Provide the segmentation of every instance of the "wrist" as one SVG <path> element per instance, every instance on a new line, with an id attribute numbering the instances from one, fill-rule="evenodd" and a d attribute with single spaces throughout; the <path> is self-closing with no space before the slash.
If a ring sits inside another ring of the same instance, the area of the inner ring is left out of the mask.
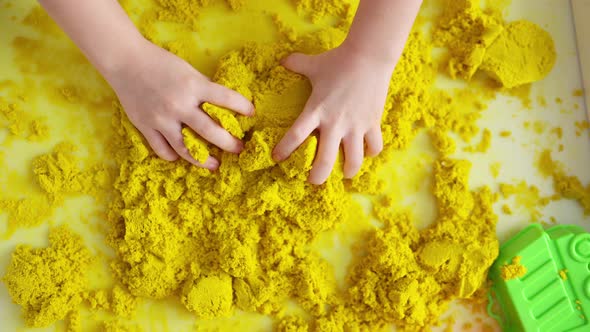
<path id="1" fill-rule="evenodd" d="M 145 43 L 149 43 L 140 33 L 134 33 L 129 36 L 121 39 L 113 45 L 109 45 L 103 48 L 98 52 L 92 54 L 88 54 L 88 58 L 101 74 L 109 81 L 127 68 L 131 64 L 135 63 L 142 55 L 142 51 L 145 47 Z"/>
<path id="2" fill-rule="evenodd" d="M 366 43 L 358 42 L 351 38 L 347 38 L 340 47 L 346 55 L 354 61 L 357 62 L 368 64 L 378 70 L 388 74 L 392 74 L 396 64 L 401 54 L 401 50 L 399 53 L 383 48 L 375 48 L 369 47 Z"/>

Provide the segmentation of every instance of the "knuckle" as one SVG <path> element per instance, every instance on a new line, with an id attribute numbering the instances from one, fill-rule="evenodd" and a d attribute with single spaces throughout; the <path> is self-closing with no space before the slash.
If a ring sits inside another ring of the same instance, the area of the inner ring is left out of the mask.
<path id="1" fill-rule="evenodd" d="M 182 113 L 183 111 L 183 107 L 181 103 L 176 99 L 170 99 L 164 101 L 163 113 L 168 115 L 172 115 Z"/>
<path id="2" fill-rule="evenodd" d="M 189 76 L 191 77 L 186 77 L 184 80 L 184 84 L 189 90 L 193 91 L 196 89 L 198 89 L 200 84 L 199 79 L 196 78 L 198 77 Z"/>
<path id="3" fill-rule="evenodd" d="M 163 147 L 161 143 L 156 139 L 155 139 L 151 136 L 150 136 L 143 134 L 144 137 L 147 142 L 152 149 L 158 154 L 163 150 Z"/>
<path id="4" fill-rule="evenodd" d="M 362 166 L 362 161 L 360 160 L 356 160 L 352 162 L 350 166 L 350 170 L 354 172 L 355 173 L 359 172 L 358 171 Z"/>
<path id="5" fill-rule="evenodd" d="M 158 130 L 162 130 L 166 127 L 165 126 L 169 121 L 166 113 L 161 113 L 154 115 L 149 121 L 152 125 L 153 128 Z"/>
<path id="6" fill-rule="evenodd" d="M 369 130 L 363 128 L 359 126 L 352 126 L 354 127 L 350 128 L 348 136 L 352 139 L 362 141 L 363 139 L 369 131 Z"/>
<path id="7" fill-rule="evenodd" d="M 183 120 L 190 121 L 195 118 L 196 114 L 196 113 L 195 109 L 189 107 L 187 108 L 176 111 L 178 112 L 176 113 L 179 119 Z"/>
<path id="8" fill-rule="evenodd" d="M 319 156 L 317 161 L 317 165 L 321 167 L 325 167 L 327 168 L 331 166 L 332 166 L 333 162 L 331 158 L 327 156 Z"/>
<path id="9" fill-rule="evenodd" d="M 327 108 L 324 103 L 319 103 L 315 108 L 314 113 L 318 114 L 327 115 L 330 113 L 328 111 L 327 113 Z"/>
<path id="10" fill-rule="evenodd" d="M 214 139 L 216 135 L 216 133 L 215 129 L 211 126 L 200 126 L 198 129 L 198 134 L 208 140 Z"/>
<path id="11" fill-rule="evenodd" d="M 345 125 L 346 119 L 345 115 L 339 112 L 325 112 L 323 116 L 322 117 L 323 119 L 322 124 L 324 128 L 339 128 L 343 130 L 346 130 Z"/>
<path id="12" fill-rule="evenodd" d="M 178 147 L 177 149 L 177 153 L 185 159 L 190 160 L 192 159 L 192 156 L 190 155 L 189 151 L 186 147 L 182 146 L 184 147 Z"/>
<path id="13" fill-rule="evenodd" d="M 297 128 L 293 128 L 290 135 L 290 140 L 298 142 L 300 142 L 306 139 L 308 135 L 302 128 L 298 127 Z"/>
<path id="14" fill-rule="evenodd" d="M 343 138 L 342 137 L 342 142 L 346 150 L 350 149 L 351 150 L 355 148 L 357 143 L 362 142 L 363 136 L 363 135 L 358 133 L 357 129 L 353 129 L 346 134 L 345 134 Z"/>
<path id="15" fill-rule="evenodd" d="M 218 84 L 214 84 L 214 89 L 216 89 L 218 94 L 219 98 L 225 101 L 228 101 L 233 99 L 234 95 L 232 91 L 225 87 Z"/>
<path id="16" fill-rule="evenodd" d="M 184 140 L 182 136 L 174 136 L 169 139 L 169 142 L 172 147 L 180 153 L 181 152 L 184 150 L 188 151 L 184 143 Z"/>

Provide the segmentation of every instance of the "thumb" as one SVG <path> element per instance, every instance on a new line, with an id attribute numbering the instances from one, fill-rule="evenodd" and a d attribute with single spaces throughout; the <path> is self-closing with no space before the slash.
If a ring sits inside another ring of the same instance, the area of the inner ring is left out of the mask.
<path id="1" fill-rule="evenodd" d="M 313 70 L 313 64 L 311 60 L 312 56 L 307 55 L 300 53 L 293 53 L 281 61 L 282 65 L 289 70 L 309 77 Z"/>

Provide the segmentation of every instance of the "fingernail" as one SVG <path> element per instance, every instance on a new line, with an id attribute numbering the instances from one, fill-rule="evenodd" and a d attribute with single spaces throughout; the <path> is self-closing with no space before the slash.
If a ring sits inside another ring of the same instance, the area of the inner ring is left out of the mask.
<path id="1" fill-rule="evenodd" d="M 318 179 L 315 179 L 311 174 L 308 178 L 308 182 L 313 185 L 321 185 L 322 183 L 318 181 L 315 181 Z"/>
<path id="2" fill-rule="evenodd" d="M 245 148 L 244 142 L 240 141 L 239 142 L 237 145 L 235 150 L 234 150 L 236 154 L 238 154 L 242 152 Z"/>
<path id="3" fill-rule="evenodd" d="M 213 171 L 217 169 L 220 165 L 219 161 L 215 159 L 211 158 L 205 162 L 205 167 Z"/>
<path id="4" fill-rule="evenodd" d="M 272 155 L 273 160 L 276 162 L 281 162 L 282 160 L 281 156 L 279 156 L 281 155 L 275 152 L 273 152 Z"/>

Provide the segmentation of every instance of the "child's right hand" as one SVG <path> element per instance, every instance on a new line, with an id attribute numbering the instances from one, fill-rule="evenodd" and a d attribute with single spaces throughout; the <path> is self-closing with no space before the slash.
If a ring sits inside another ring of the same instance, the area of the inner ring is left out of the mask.
<path id="1" fill-rule="evenodd" d="M 165 160 L 174 161 L 180 156 L 195 165 L 214 170 L 219 166 L 219 161 L 211 157 L 203 164 L 198 163 L 190 154 L 184 143 L 181 132 L 183 124 L 191 128 L 205 140 L 228 152 L 239 153 L 243 148 L 243 143 L 229 133 L 200 108 L 202 103 L 207 102 L 233 110 L 240 114 L 250 116 L 254 114 L 254 105 L 239 93 L 212 82 L 186 62 L 169 52 L 145 40 L 134 54 L 113 72 L 103 74 L 115 91 L 130 120 L 143 135 L 157 155 Z"/>

